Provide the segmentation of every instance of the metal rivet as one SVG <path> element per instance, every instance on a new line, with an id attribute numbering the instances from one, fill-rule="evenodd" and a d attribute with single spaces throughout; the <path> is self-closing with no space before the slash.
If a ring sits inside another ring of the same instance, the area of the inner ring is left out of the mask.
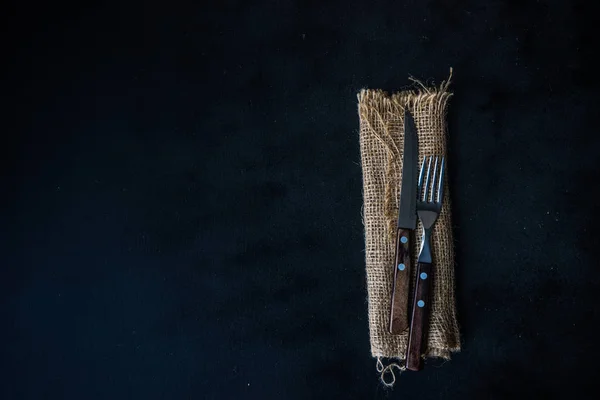
<path id="1" fill-rule="evenodd" d="M 425 302 L 423 300 L 419 300 L 417 303 L 418 307 L 422 308 L 423 306 L 424 308 Z"/>
<path id="2" fill-rule="evenodd" d="M 423 280 L 427 279 L 428 276 L 427 273 L 423 272 L 420 274 L 420 278 Z"/>
<path id="3" fill-rule="evenodd" d="M 407 237 L 403 236 L 401 238 L 401 243 L 407 243 L 408 240 Z"/>
<path id="4" fill-rule="evenodd" d="M 405 270 L 406 266 L 405 268 L 405 264 L 401 263 L 398 265 L 398 269 L 402 271 Z"/>

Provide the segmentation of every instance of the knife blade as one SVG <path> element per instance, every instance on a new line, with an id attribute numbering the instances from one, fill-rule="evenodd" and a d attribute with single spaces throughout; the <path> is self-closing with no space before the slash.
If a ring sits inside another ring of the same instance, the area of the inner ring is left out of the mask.
<path id="1" fill-rule="evenodd" d="M 409 328 L 408 313 L 409 283 L 411 278 L 412 260 L 412 245 L 417 222 L 416 206 L 417 198 L 417 178 L 418 146 L 417 129 L 412 115 L 405 108 L 404 121 L 404 137 L 402 175 L 397 231 L 393 286 L 391 303 L 390 322 L 389 330 L 391 334 L 399 334 Z"/>

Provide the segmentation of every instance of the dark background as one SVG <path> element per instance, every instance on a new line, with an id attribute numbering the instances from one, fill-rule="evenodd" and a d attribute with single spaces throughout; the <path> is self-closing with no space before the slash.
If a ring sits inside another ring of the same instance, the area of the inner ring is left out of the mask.
<path id="1" fill-rule="evenodd" d="M 598 14 L 579 1 L 470 1 L 351 2 L 343 1 L 208 2 L 207 6 L 169 2 L 59 5 L 21 2 L 2 11 L 3 99 L 0 218 L 1 399 L 228 398 L 415 398 L 419 399 L 557 397 L 595 386 L 598 378 L 597 297 L 599 285 L 599 209 L 598 65 L 595 60 Z M 356 94 L 363 86 L 394 91 L 409 85 L 409 74 L 433 84 L 446 79 L 451 66 L 455 68 L 449 117 L 450 175 L 456 240 L 458 308 L 463 350 L 449 362 L 429 362 L 424 372 L 404 374 L 393 391 L 381 386 L 369 348 Z"/>

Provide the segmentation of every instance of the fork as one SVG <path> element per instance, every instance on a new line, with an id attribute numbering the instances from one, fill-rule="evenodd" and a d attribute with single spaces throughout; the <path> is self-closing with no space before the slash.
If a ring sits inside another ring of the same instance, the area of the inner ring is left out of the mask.
<path id="1" fill-rule="evenodd" d="M 421 356 L 424 352 L 427 339 L 430 307 L 430 289 L 433 276 L 431 248 L 431 237 L 432 229 L 441 211 L 443 199 L 444 157 L 436 156 L 424 157 L 419 176 L 418 185 L 417 215 L 423 226 L 423 234 L 417 269 L 417 278 L 415 284 L 411 323 L 406 356 L 406 369 L 417 371 L 422 369 L 422 360 Z M 433 161 L 433 174 L 431 174 Z"/>

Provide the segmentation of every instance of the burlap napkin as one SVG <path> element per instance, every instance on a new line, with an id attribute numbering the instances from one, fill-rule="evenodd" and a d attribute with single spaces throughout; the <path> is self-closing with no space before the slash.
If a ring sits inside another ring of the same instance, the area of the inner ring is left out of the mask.
<path id="1" fill-rule="evenodd" d="M 360 123 L 360 145 L 362 161 L 366 266 L 371 354 L 378 359 L 378 369 L 382 374 L 382 380 L 388 384 L 384 377 L 386 372 L 393 372 L 391 366 L 402 368 L 409 332 L 398 335 L 389 334 L 388 327 L 390 314 L 396 227 L 402 169 L 404 134 L 404 110 L 406 106 L 414 118 L 418 132 L 420 163 L 425 155 L 446 154 L 446 124 L 445 119 L 448 101 L 452 94 L 448 92 L 449 80 L 438 87 L 428 88 L 418 82 L 419 88 L 389 95 L 381 90 L 363 90 L 358 94 Z M 434 273 L 427 356 L 449 359 L 451 353 L 461 350 L 455 305 L 454 259 L 449 189 L 447 175 L 452 166 L 447 163 L 444 204 L 433 231 L 432 241 L 434 261 Z M 384 368 L 381 357 L 396 358 L 399 364 L 393 363 Z M 420 247 L 421 228 L 419 223 L 416 239 L 415 254 Z M 416 273 L 413 267 L 413 285 Z"/>

